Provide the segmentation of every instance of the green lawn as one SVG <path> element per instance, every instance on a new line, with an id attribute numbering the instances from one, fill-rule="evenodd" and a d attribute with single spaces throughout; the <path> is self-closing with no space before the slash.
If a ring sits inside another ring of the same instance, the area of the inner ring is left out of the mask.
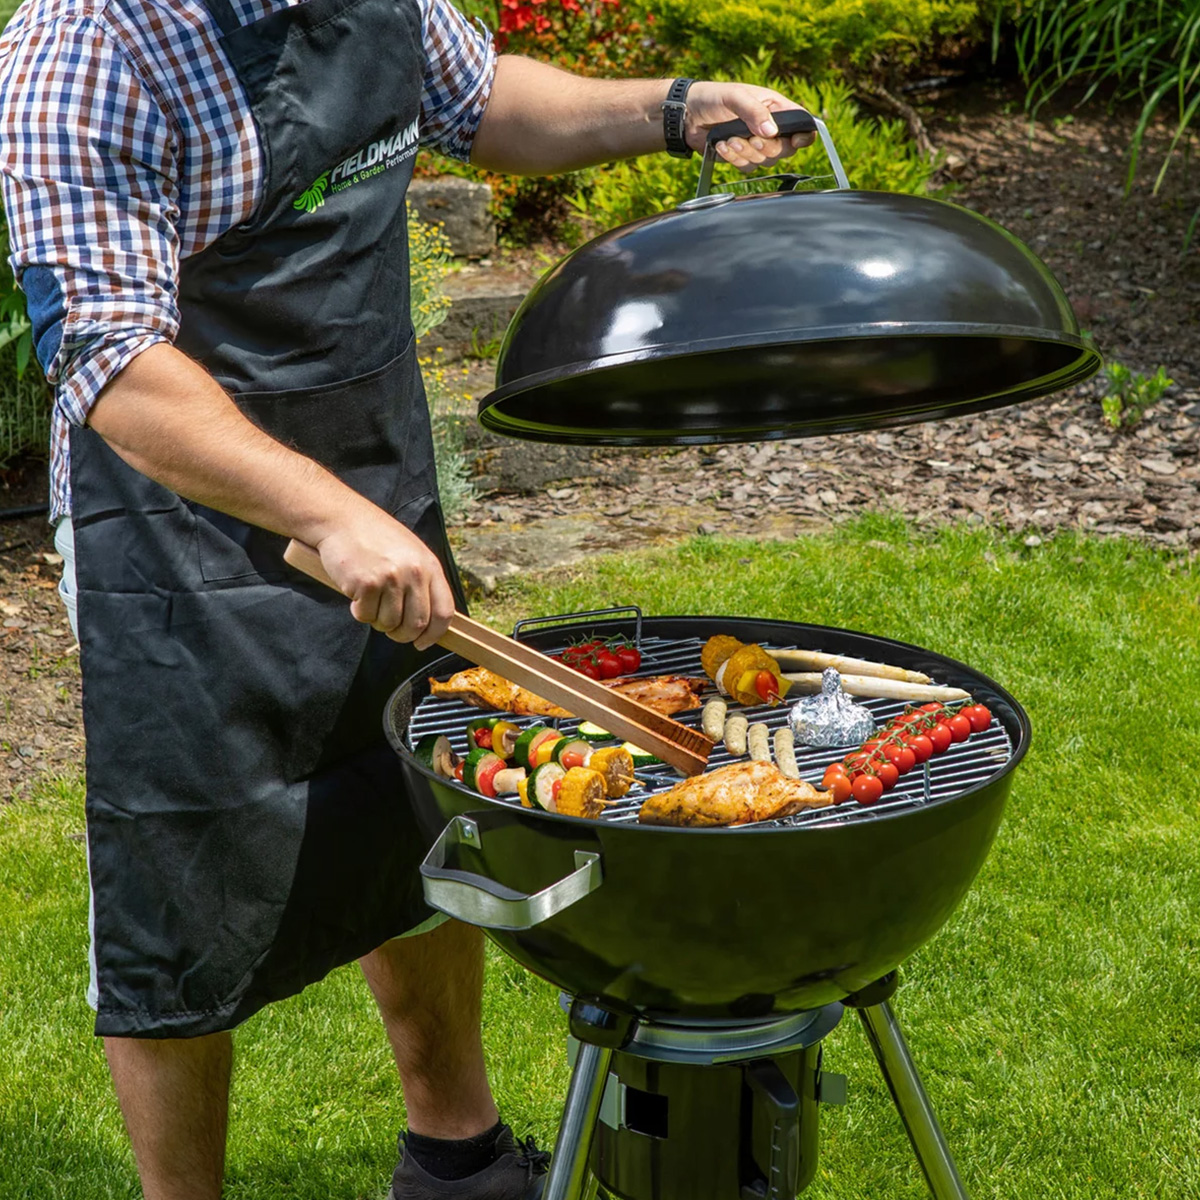
<path id="1" fill-rule="evenodd" d="M 1001 834 L 975 888 L 949 925 L 907 964 L 895 1005 L 974 1200 L 1200 1197 L 1200 952 L 1200 582 L 1195 569 L 1133 544 L 1060 537 L 1031 550 L 1015 539 L 956 529 L 926 535 L 877 518 L 822 536 L 772 546 L 701 539 L 669 551 L 596 561 L 554 577 L 524 579 L 477 611 L 503 627 L 515 617 L 636 601 L 648 612 L 756 615 L 839 625 L 933 646 L 993 675 L 1026 705 L 1034 727 L 1033 750 L 1018 774 Z M 82 995 L 85 911 L 81 791 L 73 779 L 41 788 L 34 801 L 0 807 L 0 1196 L 89 1200 L 137 1195 L 130 1160 Z M 284 1197 L 329 1200 L 382 1196 L 403 1109 L 369 997 L 354 969 L 344 969 L 302 996 L 259 1015 L 240 1030 L 228 1188 L 232 1200 Z M 823 1114 L 821 1169 L 805 1200 L 914 1200 L 927 1194 L 857 1023 L 848 1018 L 827 1042 L 827 1066 L 850 1075 L 850 1104 Z M 551 1144 L 565 1077 L 562 1024 L 552 989 L 493 954 L 487 992 L 487 1043 L 503 1111 L 518 1129 Z"/>

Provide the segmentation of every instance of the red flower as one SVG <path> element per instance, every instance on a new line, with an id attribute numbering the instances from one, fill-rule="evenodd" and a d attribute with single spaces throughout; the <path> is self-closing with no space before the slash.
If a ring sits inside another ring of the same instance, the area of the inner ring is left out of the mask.
<path id="1" fill-rule="evenodd" d="M 535 18 L 535 32 L 542 33 L 552 27 L 552 22 L 542 14 L 538 13 Z M 533 0 L 533 3 L 538 3 L 540 0 Z"/>

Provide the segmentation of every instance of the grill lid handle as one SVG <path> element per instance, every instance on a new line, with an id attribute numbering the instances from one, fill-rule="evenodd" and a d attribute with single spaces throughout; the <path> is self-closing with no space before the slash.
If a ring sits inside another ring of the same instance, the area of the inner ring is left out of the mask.
<path id="1" fill-rule="evenodd" d="M 459 920 L 485 929 L 524 930 L 537 926 L 597 889 L 603 881 L 601 856 L 595 852 L 576 849 L 574 855 L 576 870 L 533 894 L 521 893 L 479 873 L 444 866 L 448 849 L 461 844 L 483 849 L 479 826 L 468 817 L 459 815 L 448 823 L 430 850 L 420 868 L 425 899 L 433 907 Z"/>

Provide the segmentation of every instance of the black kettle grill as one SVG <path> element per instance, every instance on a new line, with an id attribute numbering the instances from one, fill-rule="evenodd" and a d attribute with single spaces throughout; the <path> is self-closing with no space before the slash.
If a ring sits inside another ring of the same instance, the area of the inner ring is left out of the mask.
<path id="1" fill-rule="evenodd" d="M 431 695 L 426 677 L 413 677 L 392 693 L 384 726 L 402 762 L 417 811 L 435 842 L 422 869 L 427 900 L 436 908 L 483 928 L 507 954 L 564 990 L 575 1047 L 574 1067 L 545 1200 L 580 1200 L 591 1181 L 619 1200 L 791 1200 L 807 1183 L 816 1164 L 818 1104 L 837 1101 L 844 1082 L 821 1068 L 822 1042 L 848 1006 L 858 1011 L 937 1200 L 964 1200 L 966 1195 L 889 1005 L 897 965 L 937 931 L 955 910 L 987 855 L 1029 736 L 1028 721 L 1015 699 L 984 675 L 946 657 L 899 642 L 819 626 L 724 617 L 632 617 L 611 611 L 522 623 L 514 633 L 548 654 L 585 635 L 627 636 L 641 647 L 643 674 L 700 674 L 700 646 L 714 632 L 777 648 L 798 647 L 893 663 L 968 691 L 994 713 L 993 726 L 909 774 L 876 806 L 845 805 L 739 828 L 695 829 L 640 825 L 637 811 L 646 794 L 669 787 L 678 779 L 664 764 L 638 770 L 640 787 L 590 822 L 483 797 L 430 771 L 411 754 L 414 743 L 432 733 L 445 734 L 460 754 L 467 750 L 466 726 L 478 709 Z M 801 775 L 813 781 L 847 749 L 797 749 Z M 761 707 L 745 714 L 774 728 L 786 721 L 786 707 Z M 902 710 L 901 702 L 867 701 L 880 725 Z M 430 666 L 441 678 L 469 664 L 451 655 Z M 722 747 L 709 760 L 714 767 L 733 760 Z"/>

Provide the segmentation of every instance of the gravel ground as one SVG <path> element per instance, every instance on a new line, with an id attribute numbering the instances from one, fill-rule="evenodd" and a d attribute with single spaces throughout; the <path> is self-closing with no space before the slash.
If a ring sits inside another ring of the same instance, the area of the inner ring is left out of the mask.
<path id="1" fill-rule="evenodd" d="M 1142 183 L 1127 200 L 1123 194 L 1125 157 L 1134 116 L 1067 111 L 1031 131 L 1010 94 L 977 89 L 968 95 L 931 100 L 926 112 L 959 189 L 953 199 L 987 214 L 1035 247 L 1063 283 L 1080 319 L 1107 355 L 1148 373 L 1161 363 L 1176 381 L 1167 398 L 1130 432 L 1113 432 L 1101 421 L 1098 384 L 1089 381 L 1053 399 L 989 414 L 871 434 L 674 452 L 582 452 L 480 439 L 476 452 L 481 494 L 452 534 L 469 577 L 484 591 L 509 571 L 567 564 L 600 550 L 676 539 L 694 532 L 780 538 L 870 509 L 901 513 L 919 522 L 958 520 L 992 523 L 1042 539 L 1063 528 L 1144 538 L 1191 556 L 1200 546 L 1200 350 L 1195 337 L 1200 281 L 1197 252 L 1181 253 L 1197 197 L 1183 168 L 1173 168 L 1159 196 Z M 38 773 L 75 772 L 82 760 L 78 655 L 54 590 L 58 564 L 43 520 L 0 524 L 0 685 L 5 709 L 0 744 L 0 797 L 16 796 Z M 0 494 L 0 507 L 39 498 L 35 492 Z M 1150 137 L 1150 161 L 1165 144 L 1165 130 Z"/>

